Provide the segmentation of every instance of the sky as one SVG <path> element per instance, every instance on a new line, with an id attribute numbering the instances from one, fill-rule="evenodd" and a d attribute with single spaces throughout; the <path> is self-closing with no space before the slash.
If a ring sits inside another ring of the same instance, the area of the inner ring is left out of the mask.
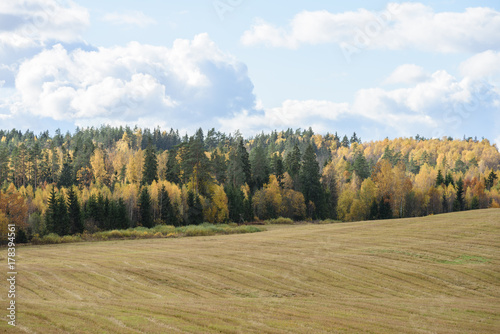
<path id="1" fill-rule="evenodd" d="M 416 136 L 440 138 L 444 136 L 486 138 L 500 146 L 500 4 L 496 1 L 455 1 L 451 0 L 410 2 L 362 1 L 275 1 L 251 0 L 132 1 L 4 0 L 0 3 L 0 128 L 39 131 L 58 129 L 73 132 L 76 128 L 103 125 L 175 129 L 192 134 L 199 127 L 233 133 L 238 130 L 246 136 L 283 129 L 312 128 L 317 133 L 357 134 L 363 141 Z"/>

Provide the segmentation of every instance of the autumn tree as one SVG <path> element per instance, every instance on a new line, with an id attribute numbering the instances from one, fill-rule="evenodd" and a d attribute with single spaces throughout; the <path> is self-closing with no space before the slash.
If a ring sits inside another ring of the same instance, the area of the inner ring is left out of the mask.
<path id="1" fill-rule="evenodd" d="M 337 217 L 337 211 L 338 193 L 336 171 L 333 162 L 329 162 L 323 169 L 322 178 L 322 183 L 325 190 L 325 210 L 327 217 L 334 219 Z"/>
<path id="2" fill-rule="evenodd" d="M 204 210 L 204 214 L 203 215 L 209 223 L 222 223 L 228 220 L 229 216 L 228 205 L 228 199 L 225 192 L 223 186 L 215 185 L 214 193 L 211 200 L 207 200 L 208 204 Z"/>

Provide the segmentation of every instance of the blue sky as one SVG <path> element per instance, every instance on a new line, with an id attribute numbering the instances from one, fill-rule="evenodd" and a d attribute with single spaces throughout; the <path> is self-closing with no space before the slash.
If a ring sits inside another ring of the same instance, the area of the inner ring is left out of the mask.
<path id="1" fill-rule="evenodd" d="M 496 1 L 430 1 L 408 2 L 364 1 L 302 1 L 196 0 L 183 2 L 163 1 L 123 1 L 7 0 L 0 3 L 0 128 L 30 129 L 36 131 L 60 129 L 72 131 L 76 126 L 98 126 L 102 124 L 173 128 L 190 133 L 200 127 L 232 132 L 238 129 L 247 136 L 278 129 L 312 127 L 318 133 L 334 132 L 350 134 L 355 131 L 365 140 L 421 135 L 426 137 L 469 136 L 485 137 L 500 145 L 500 8 Z"/>

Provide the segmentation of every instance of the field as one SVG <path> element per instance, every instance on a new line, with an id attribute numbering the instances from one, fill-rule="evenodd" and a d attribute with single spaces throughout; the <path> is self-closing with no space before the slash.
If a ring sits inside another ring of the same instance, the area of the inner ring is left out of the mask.
<path id="1" fill-rule="evenodd" d="M 0 331 L 26 333 L 338 333 L 500 333 L 500 209 L 489 209 L 411 219 L 320 225 L 271 226 L 263 233 L 170 239 L 149 239 L 18 247 L 17 326 L 14 330 L 4 320 L 0 325 Z M 6 314 L 7 292 L 1 294 L 2 309 Z M 6 263 L 6 255 L 3 249 L 2 262 Z"/>

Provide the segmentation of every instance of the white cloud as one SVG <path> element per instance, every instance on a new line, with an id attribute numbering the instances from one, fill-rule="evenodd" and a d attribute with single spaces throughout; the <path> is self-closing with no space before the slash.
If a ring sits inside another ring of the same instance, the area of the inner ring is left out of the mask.
<path id="1" fill-rule="evenodd" d="M 40 118 L 49 117 L 55 120 L 72 122 L 78 125 L 88 125 L 96 122 L 113 124 L 126 122 L 133 123 L 150 121 L 152 126 L 165 121 L 175 127 L 199 126 L 216 115 L 222 117 L 254 105 L 253 85 L 248 77 L 246 67 L 218 49 L 206 34 L 196 35 L 193 40 L 176 40 L 171 48 L 147 45 L 133 42 L 125 46 L 117 46 L 90 51 L 78 49 L 70 52 L 60 45 L 45 50 L 22 64 L 16 76 L 16 93 L 11 96 L 9 111 L 13 115 L 32 115 Z M 17 103 L 14 109 L 14 99 Z"/>
<path id="2" fill-rule="evenodd" d="M 497 86 L 467 77 L 457 78 L 444 71 L 437 71 L 429 75 L 420 67 L 404 65 L 388 76 L 398 82 L 404 81 L 409 87 L 394 89 L 384 89 L 377 87 L 359 90 L 356 94 L 353 103 L 337 103 L 330 101 L 306 100 L 307 101 L 288 100 L 278 107 L 265 109 L 259 112 L 245 110 L 230 117 L 219 119 L 223 130 L 232 132 L 239 128 L 244 134 L 252 135 L 261 131 L 269 131 L 274 129 L 305 128 L 311 126 L 318 132 L 337 131 L 347 133 L 355 131 L 365 139 L 372 139 L 378 136 L 413 136 L 417 134 L 432 137 L 452 136 L 461 138 L 464 134 L 481 137 L 495 138 L 500 135 L 497 125 L 500 120 L 498 109 L 500 105 L 500 92 Z M 419 80 L 407 80 L 407 73 L 413 74 Z"/>
<path id="3" fill-rule="evenodd" d="M 265 109 L 262 111 L 254 111 L 244 110 L 229 117 L 218 119 L 222 129 L 228 132 L 232 132 L 238 130 L 245 134 L 251 135 L 264 130 L 270 131 L 275 129 L 292 128 L 300 127 L 305 128 L 312 126 L 317 132 L 326 129 L 323 123 L 336 120 L 349 112 L 348 103 L 335 103 L 330 101 L 308 100 L 303 101 L 295 100 L 285 100 L 280 107 Z"/>
<path id="4" fill-rule="evenodd" d="M 429 76 L 422 67 L 412 64 L 404 64 L 399 66 L 398 66 L 384 82 L 386 84 L 414 84 L 426 80 Z"/>
<path id="5" fill-rule="evenodd" d="M 0 2 L 0 49 L 9 48 L 28 48 L 44 46 L 49 41 L 69 42 L 80 41 L 80 36 L 84 29 L 88 27 L 89 23 L 89 14 L 87 10 L 71 1 L 65 1 L 63 6 L 58 0 L 30 0 L 22 1 L 9 0 Z"/>
<path id="6" fill-rule="evenodd" d="M 460 64 L 460 71 L 463 76 L 465 76 L 476 79 L 494 76 L 500 74 L 500 52 L 497 52 L 490 50 L 477 54 L 471 57 L 465 61 Z"/>
<path id="7" fill-rule="evenodd" d="M 419 3 L 389 3 L 384 11 L 378 12 L 361 9 L 355 12 L 331 13 L 327 11 L 305 11 L 297 14 L 291 21 L 288 27 L 277 27 L 258 19 L 250 30 L 245 31 L 241 38 L 241 42 L 246 46 L 262 44 L 275 47 L 296 48 L 304 44 L 318 44 L 333 43 L 338 44 L 349 52 L 354 48 L 359 50 L 367 48 L 402 49 L 414 49 L 437 52 L 455 52 L 468 51 L 479 52 L 490 49 L 498 50 L 500 46 L 500 12 L 484 7 L 468 8 L 463 12 L 447 12 L 435 13 L 432 8 Z"/>
<path id="8" fill-rule="evenodd" d="M 158 23 L 154 19 L 146 15 L 140 11 L 132 11 L 126 12 L 121 13 L 115 12 L 106 14 L 103 18 L 103 21 L 108 22 L 112 24 L 119 25 L 129 25 L 127 26 L 133 25 L 144 28 L 149 25 L 152 25 Z"/>

